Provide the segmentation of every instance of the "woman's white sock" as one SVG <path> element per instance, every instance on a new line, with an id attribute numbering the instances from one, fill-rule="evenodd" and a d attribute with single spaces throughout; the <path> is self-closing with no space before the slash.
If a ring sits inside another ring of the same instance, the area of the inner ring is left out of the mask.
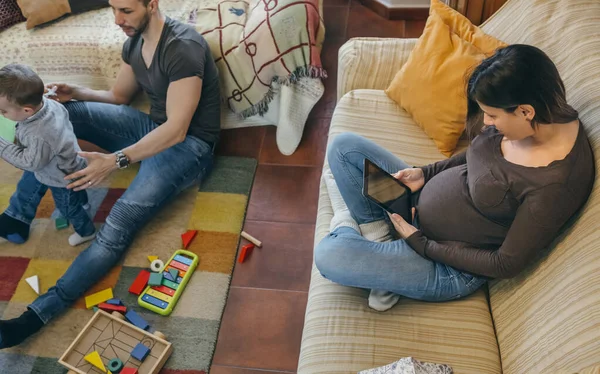
<path id="1" fill-rule="evenodd" d="M 96 233 L 93 234 L 89 236 L 81 237 L 79 234 L 75 233 L 69 237 L 68 241 L 71 246 L 76 246 L 83 243 L 94 239 L 96 235 Z"/>
<path id="2" fill-rule="evenodd" d="M 377 290 L 371 290 L 369 295 L 368 302 L 369 307 L 377 311 L 381 312 L 386 311 L 392 308 L 400 299 L 400 295 L 394 293 L 389 291 Z"/>
<path id="3" fill-rule="evenodd" d="M 334 214 L 330 224 L 330 232 L 334 231 L 337 227 L 344 226 L 353 228 L 360 234 L 360 230 L 359 226 L 352 216 L 340 193 L 334 178 L 329 169 L 323 175 L 331 202 Z"/>

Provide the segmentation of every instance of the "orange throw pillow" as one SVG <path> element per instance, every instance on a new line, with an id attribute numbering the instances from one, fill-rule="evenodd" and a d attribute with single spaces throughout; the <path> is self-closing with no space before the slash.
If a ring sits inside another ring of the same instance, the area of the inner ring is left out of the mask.
<path id="1" fill-rule="evenodd" d="M 423 33 L 411 53 L 407 62 L 396 75 L 385 93 L 409 113 L 412 117 L 434 141 L 439 150 L 446 156 L 451 156 L 463 131 L 467 112 L 466 81 L 467 73 L 484 59 L 492 55 L 499 48 L 506 46 L 506 44 L 484 33 L 461 14 L 437 0 L 431 0 L 430 13 Z"/>

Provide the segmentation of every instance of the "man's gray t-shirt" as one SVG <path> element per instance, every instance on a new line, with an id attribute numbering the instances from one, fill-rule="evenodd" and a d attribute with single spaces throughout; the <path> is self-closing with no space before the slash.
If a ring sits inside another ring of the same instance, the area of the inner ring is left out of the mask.
<path id="1" fill-rule="evenodd" d="M 191 121 L 188 134 L 213 144 L 218 141 L 220 129 L 220 92 L 218 71 L 207 42 L 198 32 L 191 27 L 166 17 L 164 27 L 152 61 L 148 69 L 145 64 L 142 55 L 143 38 L 139 35 L 129 38 L 124 44 L 122 52 L 123 61 L 132 67 L 138 84 L 148 95 L 151 102 L 150 118 L 160 125 L 167 121 L 166 107 L 167 91 L 170 83 L 188 77 L 197 76 L 203 80 L 201 98 Z"/>

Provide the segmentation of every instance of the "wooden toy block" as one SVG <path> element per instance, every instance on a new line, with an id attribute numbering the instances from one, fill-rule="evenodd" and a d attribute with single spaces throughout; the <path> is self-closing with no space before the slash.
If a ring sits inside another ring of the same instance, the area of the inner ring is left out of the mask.
<path id="1" fill-rule="evenodd" d="M 112 304 L 104 303 L 102 303 L 98 305 L 98 308 L 108 312 L 116 311 L 122 313 L 126 313 L 127 309 L 125 306 L 121 306 Z"/>
<path id="2" fill-rule="evenodd" d="M 60 217 L 55 220 L 55 226 L 57 230 L 59 230 L 67 228 L 69 225 L 69 223 L 67 219 L 63 217 Z"/>
<path id="3" fill-rule="evenodd" d="M 189 266 L 173 260 L 173 261 L 170 262 L 169 265 L 170 266 L 177 269 L 187 272 L 189 270 Z"/>
<path id="4" fill-rule="evenodd" d="M 95 367 L 99 369 L 103 372 L 106 372 L 106 369 L 103 363 L 99 353 L 96 351 L 94 351 L 84 357 L 84 359 Z"/>
<path id="5" fill-rule="evenodd" d="M 150 272 L 147 270 L 141 270 L 140 272 L 129 289 L 129 292 L 135 294 L 135 295 L 139 295 L 142 293 L 146 286 L 148 282 L 150 276 Z"/>
<path id="6" fill-rule="evenodd" d="M 106 301 L 107 304 L 118 305 L 116 306 L 121 306 L 125 305 L 121 302 L 122 301 L 116 298 L 114 298 Z"/>
<path id="7" fill-rule="evenodd" d="M 188 247 L 192 240 L 193 240 L 197 233 L 197 230 L 190 230 L 185 233 L 181 235 L 184 249 L 188 249 Z"/>
<path id="8" fill-rule="evenodd" d="M 173 281 L 175 281 L 179 275 L 179 271 L 176 269 L 172 269 L 168 270 L 168 271 L 173 279 Z"/>
<path id="9" fill-rule="evenodd" d="M 159 259 L 157 259 L 153 261 L 152 262 L 150 266 L 150 267 L 153 272 L 161 272 L 163 271 L 165 266 L 163 262 Z"/>
<path id="10" fill-rule="evenodd" d="M 148 259 L 151 264 L 153 261 L 158 259 L 158 256 L 147 256 Z"/>
<path id="11" fill-rule="evenodd" d="M 160 286 L 153 286 L 152 289 L 156 290 L 165 294 L 172 296 L 175 294 L 175 290 L 172 289 L 162 285 Z"/>
<path id="12" fill-rule="evenodd" d="M 139 328 L 143 330 L 146 330 L 149 326 L 147 322 L 133 310 L 129 309 L 125 315 L 125 318 L 134 325 Z"/>
<path id="13" fill-rule="evenodd" d="M 148 294 L 144 294 L 143 296 L 142 294 L 142 300 L 155 306 L 162 309 L 166 309 L 169 304 L 166 302 L 156 298 Z"/>
<path id="14" fill-rule="evenodd" d="M 238 260 L 239 263 L 243 263 L 250 254 L 253 248 L 254 248 L 254 244 L 250 243 L 250 244 L 245 245 L 241 248 L 240 253 Z"/>
<path id="15" fill-rule="evenodd" d="M 172 297 L 163 293 L 162 293 L 151 288 L 147 290 L 146 293 L 147 294 L 165 302 L 170 303 L 172 302 Z"/>
<path id="16" fill-rule="evenodd" d="M 242 237 L 252 243 L 257 247 L 261 247 L 262 245 L 262 243 L 257 239 L 247 233 L 243 231 L 242 230 L 241 235 Z"/>
<path id="17" fill-rule="evenodd" d="M 180 255 L 177 255 L 173 257 L 174 260 L 189 266 L 192 265 L 193 261 L 193 260 L 184 256 Z"/>
<path id="18" fill-rule="evenodd" d="M 121 314 L 115 313 L 109 314 L 101 310 L 92 316 L 87 324 L 60 358 L 59 363 L 67 368 L 70 374 L 83 374 L 100 373 L 100 369 L 92 368 L 88 362 L 84 360 L 81 352 L 88 353 L 95 350 L 99 353 L 100 358 L 106 369 L 115 374 L 116 371 L 111 370 L 110 363 L 111 359 L 119 359 L 125 366 L 118 374 L 158 374 L 172 353 L 173 347 L 159 331 L 153 334 L 142 330 L 126 322 Z M 131 353 L 139 343 L 151 349 L 142 363 L 132 357 Z M 96 349 L 96 347 L 111 347 L 108 349 Z"/>
<path id="19" fill-rule="evenodd" d="M 113 298 L 113 293 L 111 288 L 109 288 L 94 294 L 90 295 L 85 298 L 86 306 L 89 309 L 96 305 L 97 305 L 106 301 Z"/>
<path id="20" fill-rule="evenodd" d="M 148 285 L 153 286 L 157 286 L 161 285 L 163 278 L 163 273 L 151 273 L 148 281 Z"/>
<path id="21" fill-rule="evenodd" d="M 171 281 L 176 281 L 176 279 L 175 277 L 174 279 L 170 273 L 165 271 L 164 273 L 163 271 L 163 278 Z"/>
<path id="22" fill-rule="evenodd" d="M 146 358 L 150 352 L 150 349 L 141 343 L 138 343 L 135 348 L 131 351 L 131 356 L 140 361 L 143 362 Z"/>
<path id="23" fill-rule="evenodd" d="M 177 290 L 179 284 L 168 280 L 163 278 L 162 282 L 162 286 L 163 285 L 172 289 Z"/>
<path id="24" fill-rule="evenodd" d="M 39 283 L 39 279 L 37 275 L 35 275 L 30 277 L 25 279 L 25 280 L 30 287 L 39 295 L 40 294 Z"/>
<path id="25" fill-rule="evenodd" d="M 108 364 L 108 370 L 111 372 L 115 373 L 119 373 L 122 371 L 123 367 L 124 366 L 122 361 L 118 358 L 114 358 L 110 360 Z"/>
<path id="26" fill-rule="evenodd" d="M 174 269 L 178 271 L 178 276 L 180 277 L 184 277 L 186 273 L 187 272 L 182 270 L 176 269 L 174 268 L 169 265 L 166 266 L 166 271 L 170 271 L 170 270 Z"/>

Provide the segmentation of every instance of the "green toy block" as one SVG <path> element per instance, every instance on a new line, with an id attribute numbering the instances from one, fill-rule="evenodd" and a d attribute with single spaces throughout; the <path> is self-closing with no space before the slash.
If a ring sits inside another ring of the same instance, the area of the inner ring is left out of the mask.
<path id="1" fill-rule="evenodd" d="M 100 309 L 96 306 L 94 306 L 93 309 L 94 312 L 96 312 Z"/>
<path id="2" fill-rule="evenodd" d="M 163 276 L 162 272 L 156 273 L 152 272 L 149 278 L 148 285 L 153 286 L 160 286 L 163 280 Z"/>
<path id="3" fill-rule="evenodd" d="M 59 230 L 67 228 L 69 225 L 69 223 L 67 219 L 63 217 L 60 217 L 55 220 L 55 225 L 57 230 Z"/>

